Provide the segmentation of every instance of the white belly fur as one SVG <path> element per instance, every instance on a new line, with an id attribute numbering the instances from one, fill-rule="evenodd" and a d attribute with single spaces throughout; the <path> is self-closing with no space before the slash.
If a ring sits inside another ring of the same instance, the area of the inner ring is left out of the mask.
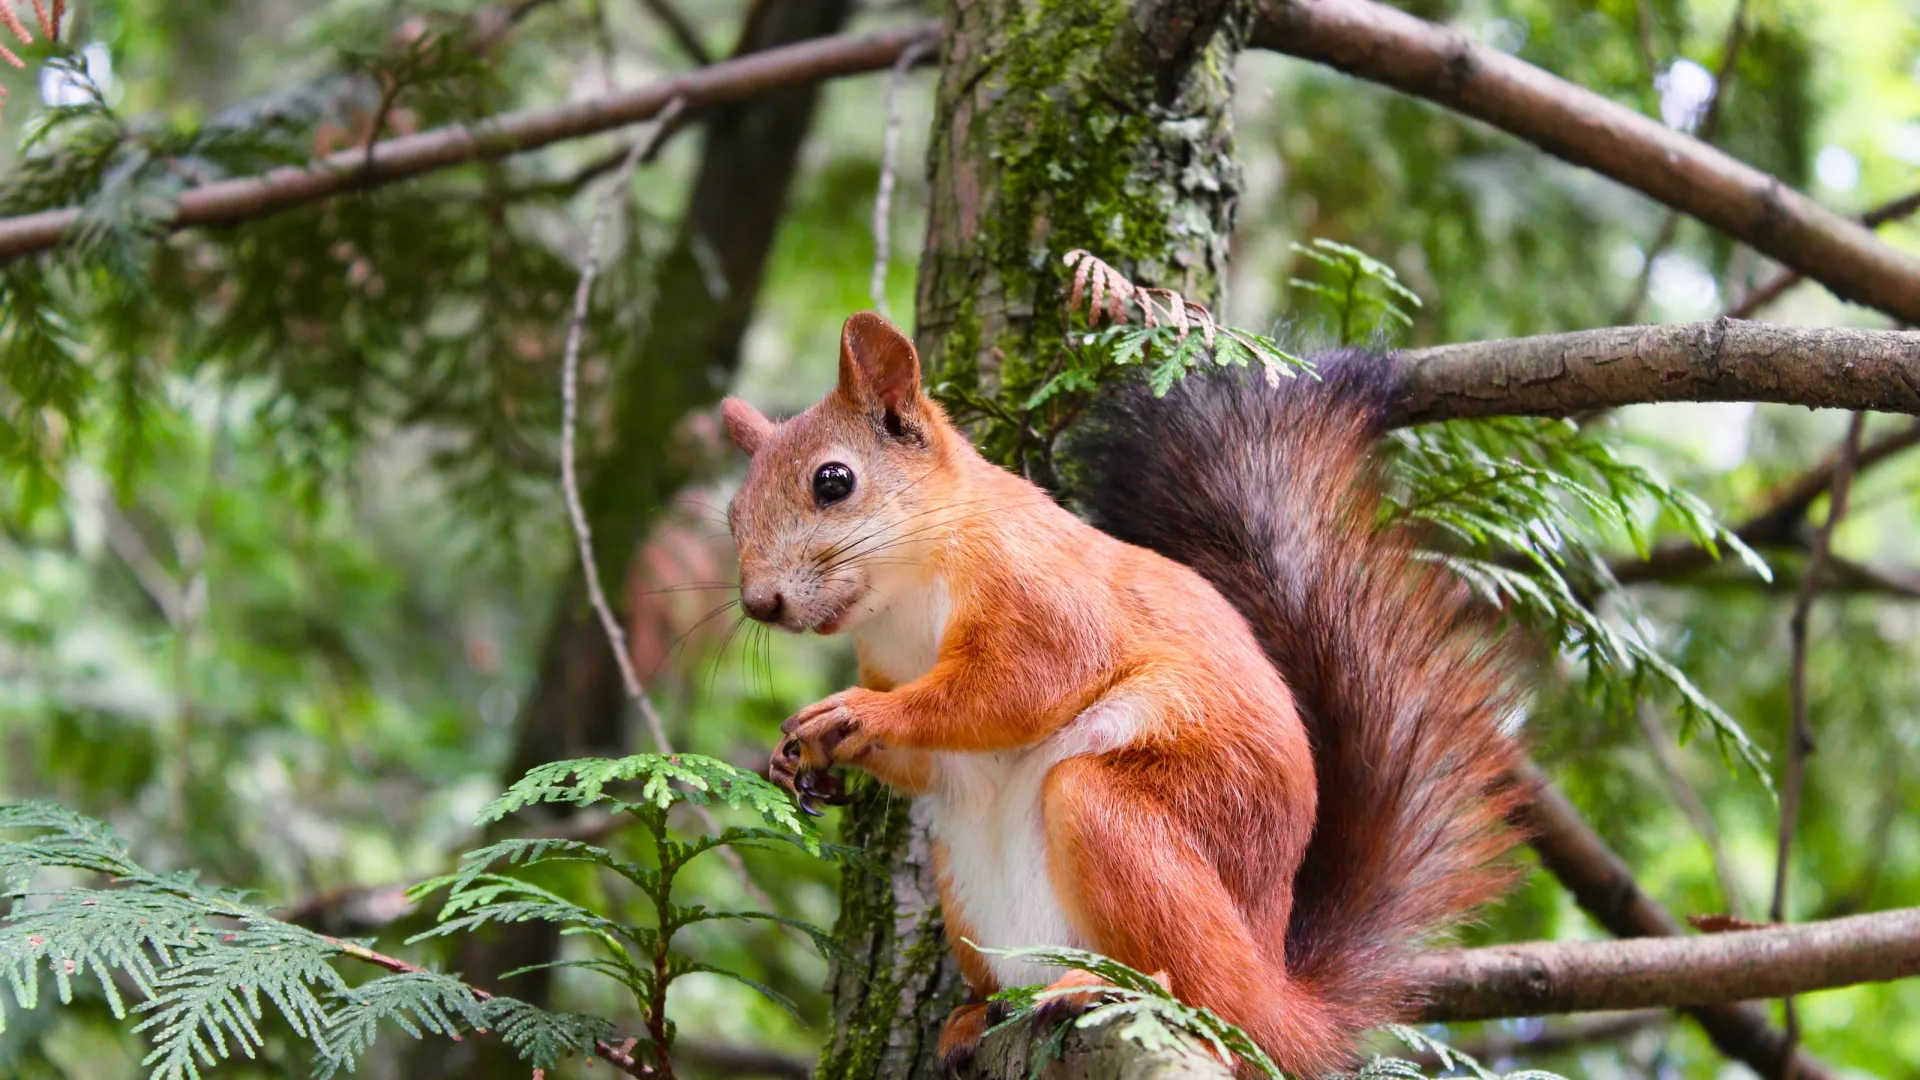
<path id="1" fill-rule="evenodd" d="M 1140 726 L 1137 707 L 1123 699 L 1109 699 L 1095 704 L 1046 741 L 1025 750 L 986 754 L 948 753 L 939 755 L 930 799 L 934 834 L 946 846 L 950 901 L 970 927 L 975 944 L 1000 949 L 1041 946 L 1090 947 L 1071 927 L 1049 872 L 1041 803 L 1044 782 L 1053 765 L 1072 757 L 1106 752 L 1129 743 Z M 987 954 L 986 961 L 1003 987 L 1051 982 L 1061 969 L 1028 961 Z"/>
<path id="2" fill-rule="evenodd" d="M 946 846 L 951 904 L 970 927 L 974 943 L 991 948 L 1047 946 L 1089 947 L 1071 928 L 1049 873 L 1041 804 L 1043 784 L 1053 766 L 1071 757 L 1108 752 L 1132 742 L 1143 720 L 1138 703 L 1112 697 L 1095 704 L 1041 744 L 1017 751 L 937 754 L 928 800 L 934 836 Z M 936 578 L 896 595 L 887 608 L 854 630 L 864 669 L 898 687 L 918 677 L 935 664 L 952 603 L 943 582 Z M 1003 987 L 1051 982 L 1061 971 L 1055 967 L 990 955 L 985 959 Z"/>

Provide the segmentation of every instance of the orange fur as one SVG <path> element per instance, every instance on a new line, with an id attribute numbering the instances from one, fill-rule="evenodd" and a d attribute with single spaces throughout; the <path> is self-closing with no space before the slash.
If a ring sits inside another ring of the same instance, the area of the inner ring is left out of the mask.
<path id="1" fill-rule="evenodd" d="M 1366 797 L 1366 784 L 1323 792 L 1316 772 L 1327 766 L 1289 682 L 1296 676 L 1269 620 L 1254 620 L 1194 568 L 1086 525 L 1030 483 L 984 461 L 921 389 L 913 346 L 876 315 L 848 319 L 836 392 L 798 417 L 776 425 L 736 399 L 726 403 L 727 426 L 753 462 L 730 512 L 743 578 L 768 619 L 794 631 L 852 632 L 861 655 L 861 684 L 803 710 L 788 721 L 772 774 L 803 792 L 823 770 L 850 763 L 937 803 L 941 891 L 954 947 L 975 996 L 1042 973 L 965 948 L 962 937 L 993 947 L 1060 945 L 1090 948 L 1144 971 L 1166 971 L 1174 992 L 1239 1024 L 1289 1072 L 1312 1075 L 1341 1065 L 1359 1028 L 1398 1016 L 1406 995 L 1383 973 L 1391 994 L 1368 997 L 1354 966 L 1336 971 L 1335 952 L 1386 958 L 1403 943 L 1371 940 L 1387 930 L 1355 922 L 1344 939 L 1300 935 L 1295 909 L 1297 875 L 1324 842 L 1314 835 L 1322 798 L 1341 796 L 1330 820 L 1344 830 L 1357 821 L 1347 801 Z M 1433 644 L 1452 611 L 1430 578 L 1411 579 L 1415 647 Z M 1434 677 L 1437 692 L 1466 701 L 1482 684 L 1451 672 L 1444 657 L 1410 660 L 1406 678 Z M 1366 491 L 1359 427 L 1325 448 L 1347 489 Z M 1416 857 L 1393 849 L 1377 869 L 1322 865 L 1319 871 L 1350 883 L 1408 875 Z M 1423 925 L 1439 922 L 1492 889 L 1483 875 L 1417 912 Z M 852 494 L 824 502 L 814 480 L 829 462 L 853 471 Z M 1386 597 L 1412 572 L 1390 547 L 1388 573 L 1358 583 Z M 960 1052 L 983 1029 L 972 1011 L 949 1026 L 942 1051 Z M 1498 805 L 1465 824 L 1475 858 L 1502 846 L 1480 838 Z M 1421 808 L 1443 832 L 1464 803 L 1432 800 Z M 1322 723 L 1332 721 L 1323 684 L 1308 678 L 1306 700 Z M 1354 723 L 1369 738 L 1404 719 L 1361 715 Z M 1499 743 L 1482 740 L 1475 769 L 1501 767 Z M 1327 557 L 1351 561 L 1370 544 L 1358 533 L 1336 537 L 1356 552 Z M 1327 887 L 1301 885 L 1322 921 Z M 1494 728 L 1482 712 L 1465 707 L 1473 733 Z M 1310 489 L 1315 498 L 1353 499 L 1338 485 Z M 1474 772 L 1475 796 L 1493 794 Z M 1369 752 L 1396 753 L 1386 738 Z M 1290 948 L 1319 965 L 1302 968 Z"/>

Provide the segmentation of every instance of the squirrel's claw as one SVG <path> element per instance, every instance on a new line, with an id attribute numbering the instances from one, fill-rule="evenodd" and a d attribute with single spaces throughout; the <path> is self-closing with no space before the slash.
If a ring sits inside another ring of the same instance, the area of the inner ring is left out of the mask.
<path id="1" fill-rule="evenodd" d="M 769 766 L 769 779 L 788 791 L 802 812 L 817 817 L 824 814 L 819 805 L 846 805 L 852 798 L 841 778 L 828 769 L 806 765 L 803 761 L 803 746 L 800 739 L 790 734 L 776 747 Z"/>
<path id="2" fill-rule="evenodd" d="M 799 786 L 809 799 L 818 803 L 835 806 L 847 805 L 852 799 L 841 774 L 828 770 L 808 770 L 798 777 Z"/>

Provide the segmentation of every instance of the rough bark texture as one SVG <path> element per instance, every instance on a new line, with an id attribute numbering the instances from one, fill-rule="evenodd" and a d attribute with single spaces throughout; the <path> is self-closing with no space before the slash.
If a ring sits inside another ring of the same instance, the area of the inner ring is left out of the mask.
<path id="1" fill-rule="evenodd" d="M 1076 247 L 1092 251 L 1138 283 L 1176 288 L 1202 302 L 1212 301 L 1224 277 L 1239 176 L 1231 145 L 1232 73 L 1249 4 L 1233 0 L 955 0 L 948 7 L 930 165 L 932 192 L 927 240 L 919 277 L 916 339 L 936 380 L 949 383 L 947 397 L 1033 387 L 1061 344 L 1063 257 Z M 1032 470 L 1031 442 L 1002 421 L 989 420 L 975 433 L 985 452 L 1007 464 Z"/>
<path id="2" fill-rule="evenodd" d="M 1629 404 L 1671 401 L 1749 401 L 1920 414 L 1920 333 L 1786 326 L 1721 318 L 1710 322 L 1623 327 L 1435 347 L 1404 352 L 1394 422 L 1408 424 L 1495 415 L 1529 414 L 1559 416 Z"/>
<path id="3" fill-rule="evenodd" d="M 1920 975 L 1920 909 L 1904 909 L 1814 923 L 1705 935 L 1650 937 L 1608 942 L 1540 942 L 1429 954 L 1419 962 L 1430 996 L 1423 1020 L 1458 1021 L 1656 1006 L 1679 1007 L 1708 1005 L 1735 999 L 1767 999 L 1841 986 Z"/>
<path id="4" fill-rule="evenodd" d="M 1661 203 L 1687 213 L 1821 283 L 1844 299 L 1875 307 L 1909 323 L 1920 322 L 1920 261 L 1878 240 L 1862 223 L 1840 216 L 1773 178 L 1702 142 L 1453 30 L 1368 0 L 1264 0 L 1253 44 L 1308 59 L 1431 100 L 1515 135 L 1556 156 L 1636 188 Z"/>
<path id="5" fill-rule="evenodd" d="M 934 1052 L 941 1024 L 963 993 L 959 973 L 948 954 L 939 908 L 924 811 L 916 813 L 914 803 L 874 784 L 863 799 L 848 809 L 842 825 L 842 841 L 862 848 L 871 858 L 870 866 L 850 868 L 843 877 L 838 929 L 847 957 L 836 962 L 829 985 L 835 1000 L 834 1042 L 824 1051 L 817 1075 L 821 1078 L 885 1078 L 889 1080 L 942 1080 L 944 1074 Z"/>
<path id="6" fill-rule="evenodd" d="M 1431 953 L 1417 963 L 1429 1002 L 1419 1019 L 1429 1022 L 1455 1022 L 1648 1007 L 1717 1010 L 1748 1008 L 1727 1003 L 1920 975 L 1920 909 L 1911 908 L 1813 923 L 1706 935 L 1644 937 L 1615 941 L 1545 942 Z M 1144 1051 L 1120 1033 L 1119 1025 L 1072 1031 L 1057 1059 L 1044 1048 L 1048 1040 L 1023 1023 L 995 1032 L 966 1076 L 980 1080 L 1026 1080 L 1034 1063 L 1053 1063 L 1043 1075 L 1065 1080 L 1103 1076 L 1161 1080 L 1226 1077 L 1232 1073 L 1197 1042 L 1181 1050 Z M 1646 1013 L 1625 1017 L 1629 1025 L 1649 1022 Z"/>
<path id="7" fill-rule="evenodd" d="M 929 228 L 919 279 L 916 340 L 938 390 L 945 381 L 948 397 L 1036 381 L 1059 342 L 1064 253 L 1088 248 L 1140 284 L 1176 286 L 1202 302 L 1212 302 L 1223 278 L 1239 176 L 1231 148 L 1232 71 L 1251 4 L 1240 0 L 953 0 L 947 5 L 930 165 Z M 821 1061 L 822 1080 L 936 1078 L 941 1072 L 933 1053 L 940 1022 L 959 997 L 959 983 L 945 946 L 927 862 L 927 836 L 899 800 L 873 799 L 849 813 L 846 826 L 872 855 L 872 867 L 848 871 L 839 933 L 856 959 L 834 975 L 836 1039 Z M 978 433 L 985 450 L 1007 464 L 1032 466 L 1022 433 L 988 422 Z"/>
<path id="8" fill-rule="evenodd" d="M 1048 1037 L 1036 1034 L 1029 1025 L 1019 1024 L 1002 1029 L 984 1041 L 980 1054 L 963 1074 L 962 1080 L 1033 1080 L 1037 1064 L 1039 1080 L 1232 1080 L 1234 1070 L 1195 1040 L 1181 1049 L 1146 1049 L 1119 1034 L 1117 1025 L 1068 1031 L 1056 1054 L 1048 1048 Z"/>

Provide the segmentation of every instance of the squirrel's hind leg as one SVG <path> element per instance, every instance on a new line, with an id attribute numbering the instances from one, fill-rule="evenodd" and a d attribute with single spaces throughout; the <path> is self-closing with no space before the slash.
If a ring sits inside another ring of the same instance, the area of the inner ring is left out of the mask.
<path id="1" fill-rule="evenodd" d="M 943 1027 L 937 1046 L 937 1052 L 945 1076 L 950 1080 L 963 1076 L 977 1054 L 984 1034 L 1001 1018 L 994 1002 L 973 1002 L 958 1006 L 949 1015 Z"/>
<path id="2" fill-rule="evenodd" d="M 1048 774 L 1043 801 L 1050 873 L 1075 930 L 1099 952 L 1137 970 L 1170 975 L 1172 992 L 1185 1002 L 1206 1007 L 1244 1030 L 1291 1076 L 1316 1076 L 1344 1063 L 1348 1051 L 1343 1034 L 1329 1021 L 1322 1003 L 1285 972 L 1282 940 L 1265 941 L 1256 935 L 1200 843 L 1154 794 L 1128 775 L 1126 763 L 1106 756 L 1064 760 Z"/>

